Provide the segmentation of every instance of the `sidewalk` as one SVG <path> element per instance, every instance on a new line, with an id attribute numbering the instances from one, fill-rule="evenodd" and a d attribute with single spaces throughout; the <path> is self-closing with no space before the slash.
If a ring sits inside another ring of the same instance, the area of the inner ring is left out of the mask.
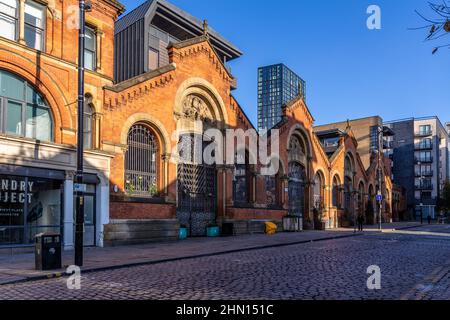
<path id="1" fill-rule="evenodd" d="M 428 224 L 421 224 L 420 221 L 413 221 L 411 222 L 404 222 L 384 223 L 382 224 L 382 228 L 381 232 L 390 232 L 398 230 L 403 230 L 410 229 L 422 226 L 426 226 Z M 364 225 L 364 232 L 380 232 L 378 223 L 373 225 Z M 354 230 L 354 227 L 350 227 L 346 228 L 339 228 L 335 230 Z"/>
<path id="2" fill-rule="evenodd" d="M 193 238 L 182 241 L 140 245 L 102 248 L 86 248 L 84 255 L 85 266 L 81 269 L 85 272 L 97 271 L 138 265 L 149 264 L 214 255 L 224 254 L 234 252 L 297 244 L 343 238 L 361 235 L 360 233 L 355 234 L 353 229 L 345 229 L 341 228 L 327 231 L 305 231 L 297 233 L 278 233 L 272 236 L 262 234 L 233 237 L 207 238 Z M 23 253 L 12 254 L 3 249 L 0 253 L 0 285 L 4 284 L 42 279 L 63 276 L 65 269 L 49 272 L 34 271 L 34 255 L 33 250 Z M 414 222 L 412 223 L 383 224 L 383 230 L 406 229 L 421 226 Z M 64 251 L 63 256 L 63 266 L 73 265 L 73 251 Z M 366 231 L 379 231 L 368 229 Z"/>

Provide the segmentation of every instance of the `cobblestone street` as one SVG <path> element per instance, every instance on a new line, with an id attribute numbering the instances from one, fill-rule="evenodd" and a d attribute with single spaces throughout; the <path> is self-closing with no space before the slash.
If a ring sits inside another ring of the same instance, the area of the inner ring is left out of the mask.
<path id="1" fill-rule="evenodd" d="M 415 229 L 382 233 L 369 233 L 362 236 L 331 240 L 259 250 L 252 250 L 236 253 L 143 266 L 84 274 L 81 283 L 81 290 L 68 290 L 64 278 L 0 286 L 0 296 L 4 299 L 183 299 L 191 300 L 214 299 L 308 299 L 320 300 L 329 299 L 450 299 L 450 226 L 425 226 Z M 381 268 L 381 290 L 368 290 L 366 284 L 368 277 L 367 268 L 374 264 Z"/>

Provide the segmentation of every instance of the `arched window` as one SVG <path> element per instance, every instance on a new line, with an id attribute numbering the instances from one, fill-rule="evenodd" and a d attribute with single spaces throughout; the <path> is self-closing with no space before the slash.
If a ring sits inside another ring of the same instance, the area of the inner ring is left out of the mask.
<path id="1" fill-rule="evenodd" d="M 281 179 L 281 175 L 279 171 L 275 176 L 266 176 L 266 182 L 265 180 L 266 188 L 266 202 L 269 208 L 278 208 L 281 206 L 280 191 L 282 182 Z"/>
<path id="2" fill-rule="evenodd" d="M 351 178 L 347 177 L 345 177 L 344 190 L 344 209 L 349 210 L 351 209 L 351 205 L 352 193 L 353 190 L 352 186 L 352 182 Z"/>
<path id="3" fill-rule="evenodd" d="M 315 177 L 314 182 L 314 202 L 313 204 L 315 208 L 319 210 L 323 208 L 323 198 L 324 185 L 322 176 L 320 172 L 318 172 Z"/>
<path id="4" fill-rule="evenodd" d="M 248 153 L 246 151 L 245 155 L 245 159 L 239 152 L 235 157 L 235 163 L 233 185 L 233 198 L 235 206 L 248 206 L 250 201 L 250 192 L 251 174 L 250 170 Z"/>
<path id="5" fill-rule="evenodd" d="M 0 132 L 3 133 L 45 141 L 53 141 L 53 122 L 50 109 L 44 99 L 27 81 L 4 70 L 0 70 Z"/>
<path id="6" fill-rule="evenodd" d="M 289 215 L 301 217 L 303 216 L 305 209 L 305 193 L 306 171 L 304 166 L 297 162 L 291 162 L 288 169 L 289 183 L 288 187 L 289 193 Z"/>
<path id="7" fill-rule="evenodd" d="M 306 173 L 307 172 L 306 143 L 299 133 L 298 133 L 290 137 L 288 155 L 288 175 L 289 179 L 288 186 L 288 195 L 289 215 L 300 217 L 304 217 L 305 211 L 305 187 L 308 177 Z"/>
<path id="8" fill-rule="evenodd" d="M 358 202 L 359 212 L 360 214 L 364 214 L 365 205 L 364 200 L 364 196 L 365 194 L 364 189 L 364 185 L 362 181 L 359 185 L 358 194 Z"/>
<path id="9" fill-rule="evenodd" d="M 345 175 L 350 176 L 348 177 L 353 177 L 353 162 L 351 157 L 350 154 L 348 154 L 345 159 L 344 167 Z"/>
<path id="10" fill-rule="evenodd" d="M 84 124 L 83 133 L 84 149 L 86 150 L 93 149 L 94 147 L 94 110 L 91 103 L 90 104 L 88 99 L 84 107 Z"/>
<path id="11" fill-rule="evenodd" d="M 305 163 L 306 158 L 306 150 L 304 142 L 297 136 L 292 136 L 289 145 L 289 155 L 288 153 L 289 158 L 289 162 L 293 162 L 296 161 L 301 163 Z"/>
<path id="12" fill-rule="evenodd" d="M 154 133 L 144 124 L 136 124 L 131 127 L 128 136 L 128 150 L 125 156 L 125 186 L 126 192 L 133 195 L 148 196 L 154 196 L 158 194 L 157 177 L 158 144 Z"/>
<path id="13" fill-rule="evenodd" d="M 341 206 L 341 189 L 340 182 L 338 176 L 335 176 L 333 180 L 332 197 L 332 205 L 337 208 L 340 208 Z"/>

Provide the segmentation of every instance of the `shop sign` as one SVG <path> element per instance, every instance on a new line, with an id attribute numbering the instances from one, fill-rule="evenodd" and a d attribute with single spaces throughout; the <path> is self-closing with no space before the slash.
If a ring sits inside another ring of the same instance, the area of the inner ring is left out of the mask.
<path id="1" fill-rule="evenodd" d="M 27 182 L 23 180 L 17 181 L 19 180 L 7 179 L 0 179 L 0 203 L 13 204 L 23 204 L 26 202 L 30 205 L 32 200 L 32 195 L 34 183 L 32 180 Z"/>

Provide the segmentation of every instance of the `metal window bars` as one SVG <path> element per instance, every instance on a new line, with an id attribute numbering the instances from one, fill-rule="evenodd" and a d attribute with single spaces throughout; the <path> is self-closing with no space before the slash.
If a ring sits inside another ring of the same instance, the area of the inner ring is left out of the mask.
<path id="1" fill-rule="evenodd" d="M 136 124 L 130 130 L 128 136 L 128 150 L 125 156 L 125 174 L 126 182 L 125 186 L 126 192 L 132 195 L 149 196 L 151 197 L 157 195 L 157 160 L 158 148 L 155 136 L 148 127 L 142 124 Z"/>

